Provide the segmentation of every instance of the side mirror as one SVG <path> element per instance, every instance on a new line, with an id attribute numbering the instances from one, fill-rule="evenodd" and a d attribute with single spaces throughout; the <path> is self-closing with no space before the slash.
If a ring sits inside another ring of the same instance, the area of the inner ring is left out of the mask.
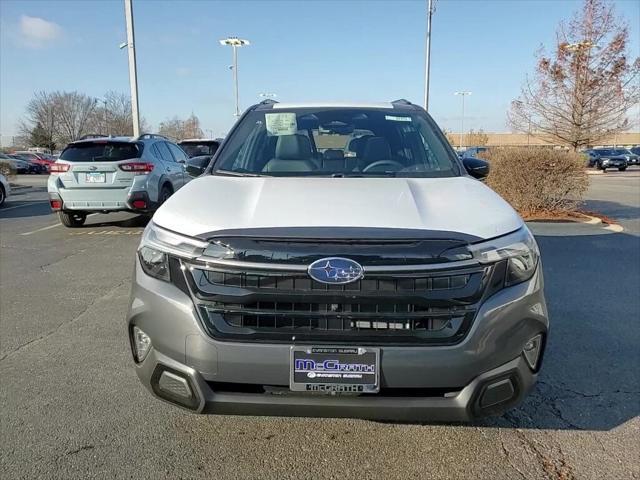
<path id="1" fill-rule="evenodd" d="M 197 177 L 204 173 L 209 164 L 211 157 L 207 156 L 201 156 L 188 159 L 185 165 L 185 170 L 189 175 L 193 177 Z"/>
<path id="2" fill-rule="evenodd" d="M 490 167 L 488 162 L 478 158 L 466 157 L 462 159 L 463 165 L 467 171 L 469 175 L 477 179 L 481 180 L 487 177 L 490 171 Z"/>

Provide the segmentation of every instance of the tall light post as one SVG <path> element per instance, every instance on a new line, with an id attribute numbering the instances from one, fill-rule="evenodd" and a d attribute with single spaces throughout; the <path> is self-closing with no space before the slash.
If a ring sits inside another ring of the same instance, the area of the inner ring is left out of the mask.
<path id="1" fill-rule="evenodd" d="M 469 91 L 459 91 L 454 93 L 454 95 L 458 95 L 462 97 L 462 111 L 461 124 L 460 139 L 460 143 L 459 147 L 462 148 L 463 144 L 464 132 L 464 125 L 465 103 L 465 96 L 471 95 L 473 93 Z"/>
<path id="2" fill-rule="evenodd" d="M 233 50 L 233 64 L 232 66 L 234 82 L 235 102 L 235 115 L 237 118 L 240 114 L 239 103 L 238 71 L 237 52 L 237 48 L 244 46 L 249 46 L 250 42 L 247 40 L 241 39 L 237 37 L 228 37 L 228 38 L 220 40 L 221 45 L 231 46 Z"/>
<path id="3" fill-rule="evenodd" d="M 139 108 L 138 97 L 137 70 L 136 62 L 135 45 L 134 25 L 133 18 L 132 0 L 124 0 L 125 8 L 126 25 L 127 33 L 127 44 L 120 44 L 120 48 L 128 47 L 129 75 L 130 80 L 131 100 L 133 127 L 133 133 L 134 137 L 138 137 L 140 133 Z"/>
<path id="4" fill-rule="evenodd" d="M 428 0 L 427 15 L 427 26 L 425 50 L 425 74 L 424 97 L 424 107 L 426 111 L 428 111 L 429 97 L 430 68 L 431 35 L 432 21 L 432 16 L 435 11 L 435 4 L 436 0 Z"/>

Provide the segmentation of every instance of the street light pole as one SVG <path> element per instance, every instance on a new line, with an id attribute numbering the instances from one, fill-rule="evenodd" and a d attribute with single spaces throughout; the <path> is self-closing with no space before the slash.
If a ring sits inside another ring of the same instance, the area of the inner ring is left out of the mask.
<path id="1" fill-rule="evenodd" d="M 465 96 L 470 95 L 473 93 L 469 91 L 459 91 L 454 93 L 454 95 L 458 95 L 462 97 L 462 111 L 461 124 L 460 139 L 460 143 L 459 147 L 462 148 L 463 144 L 464 132 L 464 126 L 465 104 Z"/>
<path id="2" fill-rule="evenodd" d="M 424 97 L 424 107 L 426 111 L 428 111 L 429 99 L 430 65 L 431 38 L 432 20 L 432 16 L 435 10 L 435 0 L 428 0 L 427 19 L 426 46 L 425 44 L 425 74 Z"/>
<path id="3" fill-rule="evenodd" d="M 234 82 L 235 104 L 235 111 L 234 116 L 239 117 L 240 116 L 239 101 L 238 69 L 237 52 L 238 47 L 247 46 L 251 43 L 247 40 L 241 39 L 237 37 L 229 37 L 220 41 L 220 44 L 223 45 L 231 46 L 233 50 L 233 66 L 232 64 Z"/>
<path id="4" fill-rule="evenodd" d="M 138 97 L 137 70 L 136 64 L 135 43 L 134 26 L 133 17 L 132 0 L 124 0 L 125 6 L 125 11 L 127 34 L 128 60 L 129 62 L 129 72 L 131 96 L 131 102 L 133 126 L 133 136 L 137 138 L 140 134 L 139 108 Z"/>

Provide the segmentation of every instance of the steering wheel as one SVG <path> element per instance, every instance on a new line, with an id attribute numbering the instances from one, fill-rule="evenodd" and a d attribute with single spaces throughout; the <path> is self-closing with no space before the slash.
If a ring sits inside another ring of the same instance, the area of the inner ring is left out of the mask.
<path id="1" fill-rule="evenodd" d="M 405 167 L 401 163 L 391 160 L 380 160 L 372 163 L 365 167 L 361 172 L 366 173 L 378 167 L 382 166 L 386 166 L 395 167 L 397 171 L 401 170 Z"/>

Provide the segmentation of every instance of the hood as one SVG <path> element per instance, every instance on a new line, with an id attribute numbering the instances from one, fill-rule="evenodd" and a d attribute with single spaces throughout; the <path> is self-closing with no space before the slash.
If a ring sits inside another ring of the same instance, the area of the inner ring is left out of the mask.
<path id="1" fill-rule="evenodd" d="M 206 175 L 193 180 L 169 198 L 155 214 L 152 220 L 161 227 L 190 236 L 221 230 L 284 227 L 365 227 L 436 230 L 461 233 L 485 239 L 509 233 L 521 227 L 523 222 L 515 211 L 499 196 L 481 182 L 467 177 L 437 178 L 352 178 L 228 177 Z"/>

